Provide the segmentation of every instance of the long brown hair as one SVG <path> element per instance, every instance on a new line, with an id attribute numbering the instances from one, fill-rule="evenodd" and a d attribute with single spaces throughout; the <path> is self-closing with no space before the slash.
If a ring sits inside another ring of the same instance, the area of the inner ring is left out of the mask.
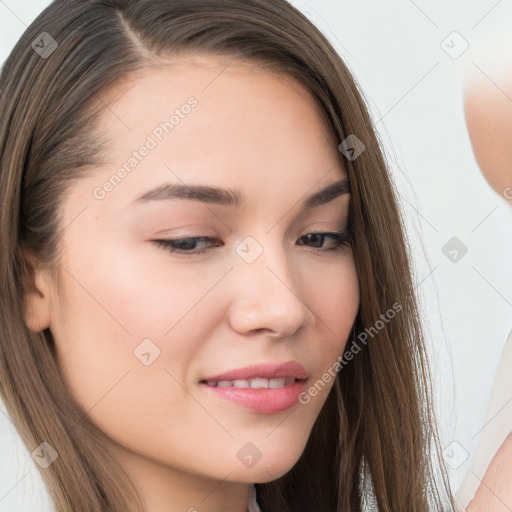
<path id="1" fill-rule="evenodd" d="M 382 512 L 425 512 L 429 510 L 451 510 L 453 506 L 437 440 L 424 342 L 403 223 L 397 203 L 395 190 L 361 92 L 343 61 L 320 31 L 298 10 L 283 0 L 56 0 L 27 28 L 5 63 L 0 76 L 0 185 L 2 209 L 0 215 L 0 270 L 2 289 L 0 300 L 0 381 L 6 408 L 30 452 L 45 441 L 61 455 L 47 469 L 39 468 L 57 512 L 123 512 L 144 509 L 128 477 L 103 445 L 104 436 L 71 397 L 57 365 L 51 330 L 34 333 L 25 325 L 25 294 L 33 287 L 33 270 L 24 251 L 31 251 L 43 265 L 57 269 L 62 229 L 58 212 L 68 185 L 101 162 L 103 142 L 95 129 L 105 105 L 101 98 L 139 70 L 165 63 L 165 58 L 181 52 L 210 54 L 252 62 L 289 76 L 306 86 L 325 112 L 338 142 L 354 134 L 366 147 L 357 158 L 343 157 L 351 188 L 350 218 L 352 246 L 359 277 L 361 303 L 347 347 L 359 347 L 351 360 L 338 369 L 333 387 L 311 433 L 306 448 L 295 466 L 278 480 L 257 485 L 258 500 L 263 512 L 359 511 L 370 497 Z M 389 310 L 396 313 L 384 324 L 382 318 Z"/>

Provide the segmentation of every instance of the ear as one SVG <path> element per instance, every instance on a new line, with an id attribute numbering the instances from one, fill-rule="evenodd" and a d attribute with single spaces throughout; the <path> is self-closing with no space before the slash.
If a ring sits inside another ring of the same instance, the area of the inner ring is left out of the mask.
<path id="1" fill-rule="evenodd" d="M 31 331 L 38 332 L 42 331 L 50 326 L 51 313 L 50 300 L 50 286 L 49 271 L 30 253 L 24 251 L 25 256 L 32 269 L 31 276 L 31 282 L 28 283 L 27 291 L 24 298 L 26 306 L 25 313 L 25 322 Z"/>

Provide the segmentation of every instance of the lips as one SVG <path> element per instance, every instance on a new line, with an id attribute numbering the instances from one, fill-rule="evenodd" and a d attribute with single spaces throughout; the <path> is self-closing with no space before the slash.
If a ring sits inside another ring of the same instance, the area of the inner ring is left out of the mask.
<path id="1" fill-rule="evenodd" d="M 305 390 L 308 374 L 304 367 L 295 361 L 289 361 L 281 364 L 259 364 L 233 370 L 216 375 L 209 376 L 200 381 L 201 388 L 210 396 L 229 402 L 238 407 L 256 414 L 269 415 L 281 412 L 297 405 L 299 396 Z"/>
<path id="2" fill-rule="evenodd" d="M 308 374 L 305 368 L 295 361 L 290 361 L 280 364 L 261 364 L 253 365 L 242 368 L 232 370 L 216 375 L 206 377 L 200 381 L 201 383 L 226 381 L 245 380 L 257 379 L 257 378 L 270 380 L 284 378 L 300 380 L 307 379 Z"/>

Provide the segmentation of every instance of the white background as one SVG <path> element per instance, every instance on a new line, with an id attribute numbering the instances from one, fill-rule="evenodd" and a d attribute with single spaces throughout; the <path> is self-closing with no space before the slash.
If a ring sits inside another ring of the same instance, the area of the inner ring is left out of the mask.
<path id="1" fill-rule="evenodd" d="M 303 11 L 327 36 L 345 60 L 361 85 L 397 181 L 414 249 L 414 261 L 431 354 L 439 422 L 443 448 L 456 440 L 470 456 L 475 450 L 489 395 L 493 376 L 506 338 L 512 326 L 512 204 L 494 193 L 481 176 L 472 152 L 464 121 L 462 100 L 464 77 L 468 71 L 483 72 L 501 88 L 499 73 L 494 75 L 490 63 L 498 54 L 512 49 L 511 41 L 505 37 L 512 21 L 512 3 L 507 0 L 479 1 L 294 0 L 293 4 Z M 0 512 L 49 510 L 49 501 L 34 463 L 5 414 L 0 414 Z M 25 29 L 49 2 L 40 0 L 0 0 L 0 62 L 4 60 Z M 468 253 L 454 264 L 440 250 L 455 235 L 468 247 Z M 450 477 L 455 490 L 469 464 L 469 458 L 456 470 L 450 470 Z M 453 31 L 458 32 L 470 46 L 459 58 L 453 58 L 443 49 L 450 44 L 456 53 L 464 42 Z"/>

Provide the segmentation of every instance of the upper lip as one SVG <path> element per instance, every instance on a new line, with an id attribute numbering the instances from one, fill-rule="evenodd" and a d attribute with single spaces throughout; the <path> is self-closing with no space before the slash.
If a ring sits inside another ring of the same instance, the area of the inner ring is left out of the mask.
<path id="1" fill-rule="evenodd" d="M 222 381 L 244 380 L 256 378 L 262 378 L 271 379 L 287 377 L 292 377 L 296 379 L 306 379 L 308 374 L 305 368 L 294 360 L 279 364 L 257 364 L 237 369 L 232 370 L 216 375 L 204 378 L 203 381 L 213 381 L 217 382 Z"/>

